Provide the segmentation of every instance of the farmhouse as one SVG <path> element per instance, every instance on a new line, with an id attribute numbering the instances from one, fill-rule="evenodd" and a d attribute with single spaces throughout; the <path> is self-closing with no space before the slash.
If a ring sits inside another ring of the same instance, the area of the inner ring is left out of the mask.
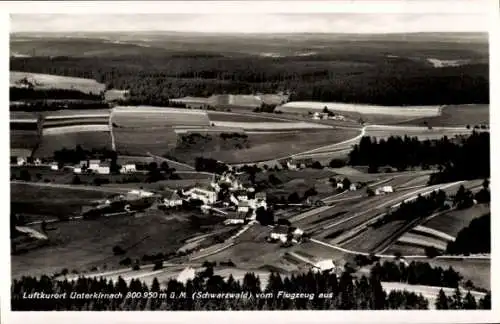
<path id="1" fill-rule="evenodd" d="M 53 162 L 51 163 L 50 164 L 50 169 L 55 171 L 59 170 L 59 166 L 57 162 Z"/>
<path id="2" fill-rule="evenodd" d="M 183 200 L 182 199 L 178 194 L 176 191 L 172 192 L 164 198 L 163 202 L 166 207 L 175 207 L 180 206 L 183 204 Z"/>
<path id="3" fill-rule="evenodd" d="M 82 172 L 82 168 L 80 166 L 76 166 L 73 168 L 73 172 L 77 174 L 81 174 Z"/>
<path id="4" fill-rule="evenodd" d="M 287 226 L 282 225 L 279 225 L 275 226 L 270 234 L 270 238 L 273 240 L 279 240 L 283 242 L 286 242 L 288 237 L 289 229 Z"/>
<path id="5" fill-rule="evenodd" d="M 212 204 L 216 202 L 217 198 L 217 192 L 213 190 L 213 188 L 206 186 L 199 185 L 186 191 L 183 191 L 183 194 L 189 196 L 191 200 L 192 199 L 194 200 L 195 199 L 200 200 L 205 204 Z"/>
<path id="6" fill-rule="evenodd" d="M 151 197 L 154 195 L 153 193 L 142 190 L 131 190 L 125 195 L 125 199 L 128 200 L 135 200 L 143 198 Z"/>
<path id="7" fill-rule="evenodd" d="M 394 192 L 394 191 L 392 186 L 384 186 L 376 189 L 375 192 L 376 195 L 380 195 Z"/>
<path id="8" fill-rule="evenodd" d="M 19 166 L 23 166 L 27 164 L 27 159 L 24 157 L 17 157 L 16 160 L 16 164 Z"/>
<path id="9" fill-rule="evenodd" d="M 99 167 L 101 162 L 99 161 L 101 160 L 89 160 L 87 163 L 88 170 L 89 169 L 93 171 L 97 171 L 97 170 Z"/>
<path id="10" fill-rule="evenodd" d="M 242 213 L 247 214 L 250 208 L 250 205 L 248 201 L 240 201 L 238 205 L 237 212 L 241 214 Z"/>
<path id="11" fill-rule="evenodd" d="M 336 268 L 334 263 L 333 261 L 329 259 L 325 259 L 318 262 L 313 265 L 311 271 L 319 273 L 323 273 L 327 272 L 330 273 L 334 271 L 335 271 Z"/>
<path id="12" fill-rule="evenodd" d="M 34 163 L 34 165 L 38 166 L 42 164 L 42 161 L 38 158 L 36 158 L 33 163 Z"/>
<path id="13" fill-rule="evenodd" d="M 291 170 L 297 170 L 298 166 L 297 168 L 297 164 L 293 163 L 292 163 L 289 161 L 287 161 L 286 164 L 288 169 Z"/>
<path id="14" fill-rule="evenodd" d="M 104 162 L 100 164 L 99 165 L 95 171 L 99 174 L 110 174 L 110 164 L 108 162 Z"/>
<path id="15" fill-rule="evenodd" d="M 120 173 L 132 173 L 137 171 L 136 168 L 136 164 L 132 163 L 128 163 L 124 165 L 123 164 L 120 170 Z"/>

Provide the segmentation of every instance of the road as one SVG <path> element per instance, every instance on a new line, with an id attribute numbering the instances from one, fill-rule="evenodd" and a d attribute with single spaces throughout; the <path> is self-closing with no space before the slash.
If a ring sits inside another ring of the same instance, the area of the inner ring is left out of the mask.
<path id="1" fill-rule="evenodd" d="M 125 193 L 130 191 L 130 188 L 106 187 L 102 187 L 82 185 L 59 184 L 55 183 L 32 182 L 28 182 L 15 180 L 11 180 L 11 184 L 17 184 L 33 186 L 49 188 L 55 188 L 73 190 L 79 190 L 90 191 L 110 193 Z"/>

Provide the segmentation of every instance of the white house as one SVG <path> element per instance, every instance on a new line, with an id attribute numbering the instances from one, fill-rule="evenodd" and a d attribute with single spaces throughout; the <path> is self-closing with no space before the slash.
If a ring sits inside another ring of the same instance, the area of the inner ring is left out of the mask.
<path id="1" fill-rule="evenodd" d="M 358 188 L 358 184 L 355 183 L 351 183 L 350 187 L 349 188 L 350 191 L 356 191 Z"/>
<path id="2" fill-rule="evenodd" d="M 324 259 L 326 260 L 322 260 L 314 264 L 311 270 L 314 272 L 318 272 L 322 273 L 327 272 L 331 272 L 335 271 L 336 268 L 334 263 L 333 260 L 329 259 Z"/>
<path id="3" fill-rule="evenodd" d="M 376 195 L 380 195 L 389 193 L 393 193 L 394 191 L 392 186 L 384 186 L 376 189 L 375 192 Z"/>
<path id="4" fill-rule="evenodd" d="M 97 171 L 97 170 L 99 167 L 101 163 L 100 160 L 89 160 L 87 165 L 88 169 L 89 169 L 93 171 Z"/>
<path id="5" fill-rule="evenodd" d="M 321 118 L 319 113 L 317 112 L 315 112 L 312 117 L 313 120 L 320 120 Z"/>
<path id="6" fill-rule="evenodd" d="M 17 157 L 17 164 L 18 166 L 22 166 L 27 164 L 27 159 L 23 157 Z"/>
<path id="7" fill-rule="evenodd" d="M 54 162 L 50 164 L 51 171 L 52 170 L 56 171 L 59 170 L 59 166 L 57 162 Z"/>
<path id="8" fill-rule="evenodd" d="M 224 225 L 229 225 L 244 224 L 245 220 L 242 218 L 240 219 L 227 219 L 224 221 Z"/>
<path id="9" fill-rule="evenodd" d="M 230 196 L 230 200 L 233 204 L 237 206 L 239 204 L 239 200 L 232 194 Z"/>
<path id="10" fill-rule="evenodd" d="M 338 189 L 344 189 L 344 186 L 342 182 L 337 182 L 336 187 Z"/>
<path id="11" fill-rule="evenodd" d="M 81 174 L 82 172 L 82 168 L 80 166 L 76 166 L 73 168 L 73 172 L 77 174 Z"/>
<path id="12" fill-rule="evenodd" d="M 181 197 L 175 191 L 171 193 L 171 194 L 164 198 L 163 202 L 166 207 L 172 207 L 181 206 L 183 203 L 183 201 Z"/>
<path id="13" fill-rule="evenodd" d="M 110 167 L 109 163 L 102 163 L 94 170 L 99 174 L 110 174 Z"/>
<path id="14" fill-rule="evenodd" d="M 288 228 L 287 226 L 279 225 L 277 226 L 275 226 L 270 234 L 270 238 L 273 240 L 277 240 L 286 241 L 288 237 Z"/>
<path id="15" fill-rule="evenodd" d="M 42 161 L 38 158 L 37 157 L 34 161 L 34 164 L 38 166 L 41 165 Z"/>
<path id="16" fill-rule="evenodd" d="M 237 213 L 248 213 L 250 206 L 248 201 L 240 201 L 238 205 Z"/>
<path id="17" fill-rule="evenodd" d="M 126 199 L 129 200 L 144 198 L 153 196 L 154 195 L 152 192 L 148 192 L 143 190 L 134 190 L 136 189 L 129 191 L 126 195 Z"/>
<path id="18" fill-rule="evenodd" d="M 136 165 L 132 163 L 128 163 L 121 166 L 120 173 L 132 173 L 137 171 L 136 169 Z"/>
<path id="19" fill-rule="evenodd" d="M 290 170 L 297 170 L 297 165 L 295 164 L 290 163 L 290 161 L 285 162 L 287 163 L 287 168 Z"/>

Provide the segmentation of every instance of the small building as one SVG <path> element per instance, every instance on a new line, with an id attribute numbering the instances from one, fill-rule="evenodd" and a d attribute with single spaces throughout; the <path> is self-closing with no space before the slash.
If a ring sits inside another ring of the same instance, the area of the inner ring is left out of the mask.
<path id="1" fill-rule="evenodd" d="M 338 189 L 344 189 L 344 187 L 343 182 L 337 182 L 336 187 Z"/>
<path id="2" fill-rule="evenodd" d="M 312 117 L 313 120 L 320 120 L 321 118 L 320 114 L 321 113 L 315 112 Z"/>
<path id="3" fill-rule="evenodd" d="M 351 183 L 350 187 L 349 188 L 350 191 L 355 191 L 359 189 L 361 187 L 359 183 Z"/>
<path id="4" fill-rule="evenodd" d="M 54 162 L 50 163 L 50 169 L 54 171 L 55 171 L 59 170 L 59 166 L 57 162 Z"/>
<path id="5" fill-rule="evenodd" d="M 99 165 L 95 171 L 99 174 L 110 174 L 110 164 L 106 162 L 100 164 Z"/>
<path id="6" fill-rule="evenodd" d="M 285 240 L 285 243 L 288 237 L 289 229 L 287 226 L 282 225 L 279 225 L 275 226 L 270 234 L 270 238 L 273 240 L 281 240 L 281 241 Z"/>
<path id="7" fill-rule="evenodd" d="M 242 213 L 247 214 L 250 209 L 250 205 L 248 201 L 240 201 L 238 205 L 237 211 L 238 213 Z"/>
<path id="8" fill-rule="evenodd" d="M 19 166 L 23 166 L 27 164 L 27 159 L 24 157 L 17 157 L 16 160 L 16 164 Z"/>
<path id="9" fill-rule="evenodd" d="M 392 186 L 384 186 L 376 189 L 375 192 L 376 195 L 380 195 L 384 194 L 393 193 L 394 191 Z"/>
<path id="10" fill-rule="evenodd" d="M 336 267 L 332 259 L 326 259 L 318 262 L 313 265 L 311 270 L 314 272 L 321 273 L 326 273 L 324 272 L 330 273 L 335 271 L 336 269 Z"/>
<path id="11" fill-rule="evenodd" d="M 163 201 L 166 207 L 174 207 L 181 206 L 183 203 L 183 201 L 176 191 L 175 191 L 171 193 L 164 198 Z"/>
<path id="12" fill-rule="evenodd" d="M 136 166 L 136 164 L 132 163 L 128 163 L 121 166 L 120 173 L 132 173 L 137 171 Z"/>
<path id="13" fill-rule="evenodd" d="M 242 219 L 227 219 L 224 221 L 224 225 L 232 225 L 243 224 L 245 223 L 245 219 L 241 218 Z"/>
<path id="14" fill-rule="evenodd" d="M 33 162 L 35 164 L 33 165 L 39 166 L 43 163 L 42 162 L 39 158 L 35 158 Z"/>
<path id="15" fill-rule="evenodd" d="M 73 172 L 77 174 L 81 174 L 82 172 L 82 168 L 80 166 L 76 166 L 73 168 Z"/>
<path id="16" fill-rule="evenodd" d="M 100 160 L 89 160 L 87 165 L 88 169 L 89 169 L 93 171 L 97 171 L 97 170 L 99 167 L 101 163 Z"/>
<path id="17" fill-rule="evenodd" d="M 296 164 L 293 164 L 289 161 L 287 161 L 286 164 L 288 169 L 291 170 L 297 170 L 298 168 Z"/>

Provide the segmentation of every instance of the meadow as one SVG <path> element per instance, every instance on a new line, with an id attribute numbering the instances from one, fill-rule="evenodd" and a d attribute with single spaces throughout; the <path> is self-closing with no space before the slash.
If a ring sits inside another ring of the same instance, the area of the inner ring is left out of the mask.
<path id="1" fill-rule="evenodd" d="M 35 84 L 34 90 L 49 89 L 57 89 L 78 90 L 84 93 L 90 93 L 97 94 L 103 92 L 105 89 L 105 85 L 92 79 L 81 78 L 61 76 L 49 74 L 31 73 L 12 71 L 10 73 L 10 85 L 15 86 L 21 80 L 26 78 L 29 81 Z"/>
<path id="2" fill-rule="evenodd" d="M 94 126 L 75 126 L 77 127 L 90 128 L 90 131 L 79 131 L 73 127 L 59 127 L 58 131 L 56 127 L 52 133 L 45 131 L 41 139 L 40 144 L 34 152 L 34 157 L 52 157 L 54 152 L 54 151 L 64 149 L 62 148 L 73 149 L 78 145 L 87 150 L 106 148 L 110 150 L 112 149 L 112 143 L 111 136 L 109 131 L 100 131 L 100 129 L 94 130 L 93 129 L 100 125 Z M 102 127 L 107 128 L 107 125 L 102 125 Z"/>

